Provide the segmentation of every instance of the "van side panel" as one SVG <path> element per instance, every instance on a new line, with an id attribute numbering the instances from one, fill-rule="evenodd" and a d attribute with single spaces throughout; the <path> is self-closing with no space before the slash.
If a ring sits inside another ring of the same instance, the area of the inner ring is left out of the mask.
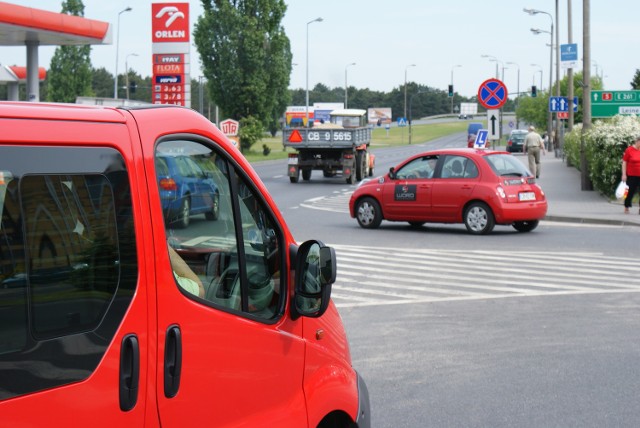
<path id="1" fill-rule="evenodd" d="M 337 410 L 342 411 L 355 421 L 358 411 L 358 390 L 356 373 L 350 364 L 351 358 L 345 331 L 335 305 L 331 302 L 325 314 L 319 318 L 309 318 L 304 320 L 305 338 L 308 344 L 306 353 L 304 386 L 309 412 L 309 426 L 315 427 L 328 414 Z M 324 332 L 321 339 L 318 335 L 319 331 Z"/>
<path id="2" fill-rule="evenodd" d="M 119 236 L 119 271 L 133 271 L 135 291 L 128 292 L 130 301 L 119 319 L 107 315 L 95 331 L 102 330 L 105 322 L 112 323 L 115 333 L 95 369 L 83 380 L 10 398 L 0 402 L 2 424 L 8 426 L 47 426 L 53 424 L 63 426 L 144 426 L 147 387 L 149 383 L 147 320 L 146 270 L 137 268 L 144 265 L 144 235 L 139 222 L 133 222 L 146 208 L 139 203 L 145 199 L 139 192 L 135 174 L 135 157 L 129 139 L 129 131 L 123 123 L 68 122 L 59 120 L 53 115 L 41 120 L 6 119 L 5 106 L 0 106 L 0 152 L 9 146 L 19 149 L 45 145 L 50 148 L 33 157 L 25 172 L 54 186 L 45 194 L 58 204 L 36 207 L 33 213 L 51 213 L 57 229 L 51 229 L 54 223 L 43 223 L 42 230 L 57 230 L 64 236 L 76 236 L 90 243 L 97 252 L 105 249 L 96 246 L 103 238 L 91 234 L 91 222 L 86 219 L 94 215 L 86 202 L 87 195 L 80 187 L 84 176 L 95 177 L 95 172 L 100 172 L 101 180 L 109 183 L 111 195 L 97 193 L 98 188 L 88 188 L 94 203 L 113 198 L 116 205 L 114 213 L 121 225 L 129 224 L 132 236 Z M 120 406 L 120 378 L 121 344 L 125 336 L 130 334 L 135 335 L 139 346 L 139 371 L 137 397 L 131 410 L 123 411 Z M 33 272 L 38 263 L 62 273 L 59 265 L 65 261 L 57 256 L 63 251 L 62 240 L 50 238 L 44 252 L 30 261 L 31 277 L 29 283 L 35 287 Z M 29 330 L 40 328 L 43 341 L 62 340 L 75 323 L 82 322 L 84 315 L 69 314 L 67 326 L 61 325 L 56 332 L 48 333 L 46 325 L 37 328 L 37 320 L 29 320 Z M 53 350 L 51 365 L 42 364 L 29 368 L 44 376 L 64 369 L 73 374 L 72 359 L 57 359 Z M 80 340 L 84 334 L 90 340 L 91 332 L 77 332 L 69 336 L 68 343 L 79 347 L 58 348 L 72 356 L 92 349 L 92 341 Z M 72 153 L 74 169 L 61 170 L 62 163 L 45 153 L 58 153 L 58 149 L 61 153 Z M 134 262 L 122 267 L 122 252 L 127 240 L 134 247 Z M 128 189 L 124 191 L 117 185 L 125 182 L 113 175 L 114 171 L 122 171 L 128 181 Z M 68 210 L 71 206 L 76 218 L 54 216 L 55 210 Z M 0 153 L 0 170 L 5 177 L 16 165 L 5 165 Z M 84 264 L 74 264 L 74 278 L 85 269 Z M 98 170 L 113 158 L 113 169 Z M 82 296 L 97 290 L 83 292 L 79 289 L 73 295 Z M 46 298 L 61 299 L 60 294 L 49 293 Z M 38 114 L 46 117 L 49 113 L 48 109 L 41 109 Z M 124 212 L 118 208 L 121 203 L 130 204 Z M 27 353 L 21 364 L 28 365 L 30 360 Z M 92 284 L 83 279 L 76 287 Z M 114 157 L 108 154 L 112 149 L 120 154 Z M 11 353 L 3 353 L 0 358 L 8 358 Z M 89 258 L 86 263 L 90 267 L 94 259 Z M 55 285 L 56 277 L 50 277 L 50 282 Z M 22 208 L 30 209 L 30 202 Z M 38 214 L 36 218 L 48 218 Z"/>

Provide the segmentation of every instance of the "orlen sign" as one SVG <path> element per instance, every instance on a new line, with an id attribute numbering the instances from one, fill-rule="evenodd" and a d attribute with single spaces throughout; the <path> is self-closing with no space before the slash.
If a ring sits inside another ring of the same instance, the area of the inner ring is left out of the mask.
<path id="1" fill-rule="evenodd" d="M 189 3 L 154 3 L 152 6 L 152 42 L 156 43 L 161 42 L 189 42 Z"/>

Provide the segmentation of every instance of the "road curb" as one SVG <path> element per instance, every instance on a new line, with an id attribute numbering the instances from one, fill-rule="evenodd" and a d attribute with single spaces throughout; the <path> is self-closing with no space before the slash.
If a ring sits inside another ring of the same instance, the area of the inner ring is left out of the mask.
<path id="1" fill-rule="evenodd" d="M 562 222 L 583 224 L 606 225 L 629 226 L 640 226 L 639 222 L 616 220 L 602 219 L 586 218 L 565 216 L 551 215 L 547 215 L 543 220 L 549 221 Z"/>

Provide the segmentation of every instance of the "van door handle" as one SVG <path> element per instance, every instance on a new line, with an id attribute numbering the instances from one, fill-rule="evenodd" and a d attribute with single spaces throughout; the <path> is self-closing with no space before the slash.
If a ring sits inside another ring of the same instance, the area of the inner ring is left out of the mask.
<path id="1" fill-rule="evenodd" d="M 121 348 L 119 380 L 119 400 L 121 411 L 129 411 L 134 408 L 137 402 L 138 394 L 140 365 L 139 346 L 138 337 L 134 334 L 128 334 L 122 339 Z"/>
<path id="2" fill-rule="evenodd" d="M 164 391 L 165 397 L 172 398 L 176 396 L 179 389 L 180 384 L 182 360 L 182 348 L 181 331 L 178 325 L 172 325 L 168 327 L 166 334 L 164 366 Z"/>

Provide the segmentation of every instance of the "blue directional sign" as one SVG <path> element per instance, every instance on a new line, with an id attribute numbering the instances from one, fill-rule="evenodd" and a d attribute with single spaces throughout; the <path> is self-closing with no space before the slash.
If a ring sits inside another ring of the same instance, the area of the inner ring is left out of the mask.
<path id="1" fill-rule="evenodd" d="M 476 139 L 474 143 L 474 148 L 485 148 L 488 137 L 488 130 L 484 129 L 480 129 L 477 133 L 476 135 Z"/>
<path id="2" fill-rule="evenodd" d="M 567 97 L 549 97 L 549 112 L 567 112 L 569 104 Z M 578 98 L 577 96 L 573 98 L 573 111 L 576 112 L 578 111 Z"/>
<path id="3" fill-rule="evenodd" d="M 563 68 L 572 68 L 577 65 L 578 57 L 578 48 L 577 44 L 573 43 L 573 44 L 560 44 L 561 50 L 560 54 L 561 58 L 561 64 Z"/>

